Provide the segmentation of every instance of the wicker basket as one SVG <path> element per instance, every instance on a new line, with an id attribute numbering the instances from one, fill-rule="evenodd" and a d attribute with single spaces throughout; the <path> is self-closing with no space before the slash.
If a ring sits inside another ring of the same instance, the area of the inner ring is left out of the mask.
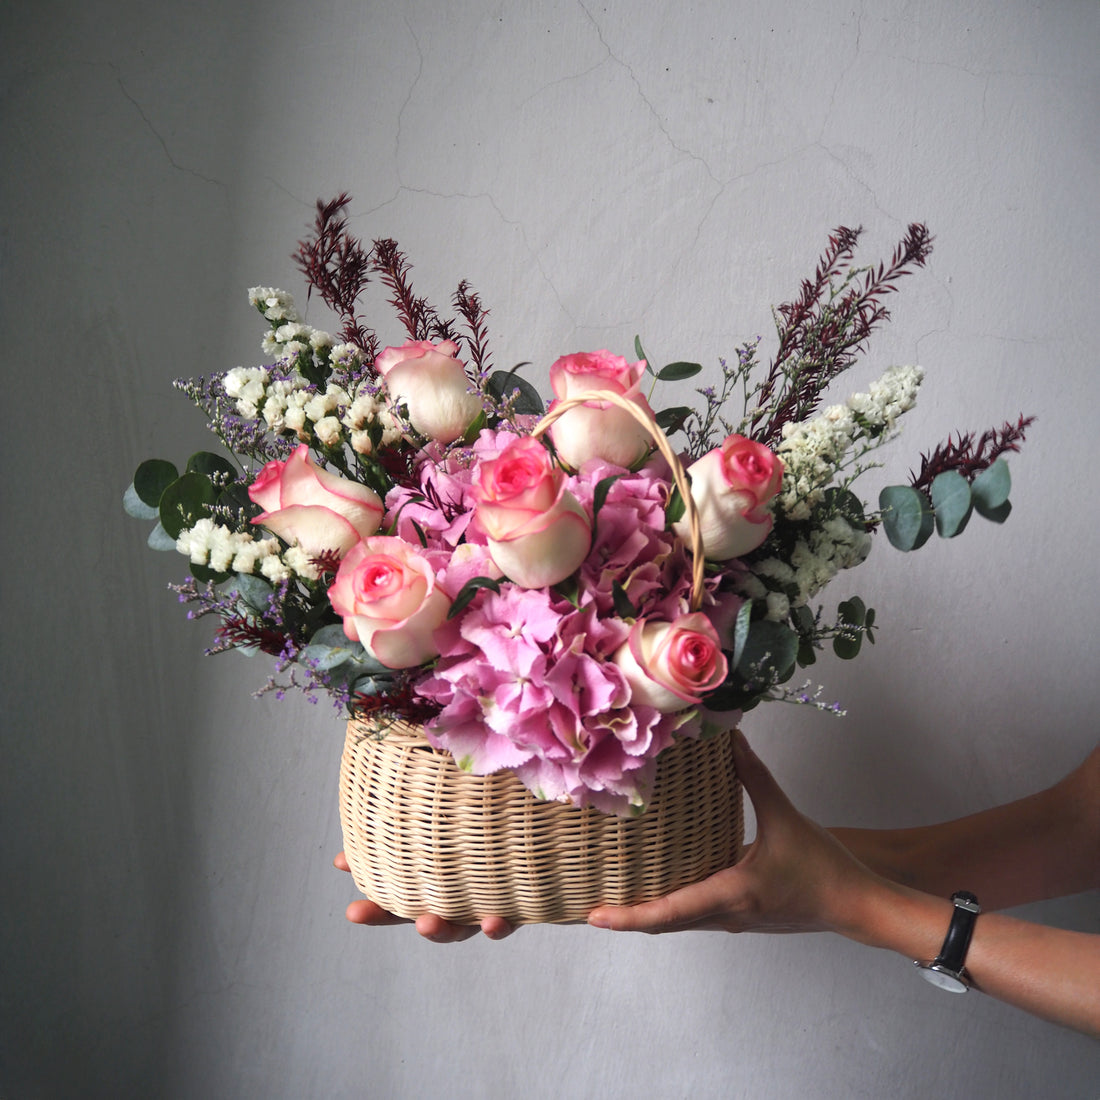
<path id="1" fill-rule="evenodd" d="M 513 924 L 581 922 L 599 904 L 637 904 L 699 880 L 736 861 L 743 838 L 742 798 L 728 733 L 703 740 L 681 739 L 658 758 L 656 784 L 644 815 L 626 820 L 593 809 L 536 800 L 510 771 L 479 777 L 460 771 L 448 753 L 433 749 L 415 726 L 391 724 L 382 734 L 368 723 L 352 719 L 348 724 L 340 781 L 340 800 L 345 852 L 357 887 L 374 902 L 397 915 L 411 918 L 430 912 L 457 923 L 474 923 L 488 915 L 501 915 Z"/>
<path id="2" fill-rule="evenodd" d="M 600 904 L 632 904 L 655 898 L 710 875 L 737 860 L 743 837 L 742 799 L 728 734 L 702 740 L 683 738 L 658 757 L 655 786 L 644 815 L 626 820 L 591 809 L 535 799 L 509 770 L 478 778 L 460 771 L 449 754 L 432 748 L 417 727 L 391 722 L 383 732 L 362 721 L 350 721 L 341 770 L 340 795 L 345 852 L 357 885 L 373 902 L 404 918 L 431 912 L 459 924 L 498 914 L 514 924 L 580 922 Z M 596 399 L 621 408 L 645 427 L 668 464 L 683 501 L 693 550 L 692 611 L 702 606 L 704 563 L 699 520 L 684 471 L 666 438 L 649 415 L 617 394 L 600 392 L 559 401 L 531 432 L 537 438 L 568 409 Z"/>

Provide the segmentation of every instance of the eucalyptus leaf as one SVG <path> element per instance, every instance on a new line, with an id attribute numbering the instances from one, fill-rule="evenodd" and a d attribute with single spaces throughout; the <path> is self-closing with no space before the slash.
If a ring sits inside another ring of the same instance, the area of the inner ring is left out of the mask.
<path id="1" fill-rule="evenodd" d="M 884 528 L 891 544 L 901 551 L 910 551 L 918 548 L 925 543 L 934 530 L 934 514 L 926 497 L 911 486 L 896 485 L 884 488 L 879 495 L 879 504 Z"/>
<path id="2" fill-rule="evenodd" d="M 853 596 L 848 600 L 841 602 L 838 606 L 838 615 L 842 623 L 854 626 L 862 627 L 866 617 L 866 607 L 863 600 L 858 596 Z"/>
<path id="3" fill-rule="evenodd" d="M 134 518 L 147 521 L 158 519 L 159 514 L 156 507 L 148 505 L 139 497 L 132 482 L 123 495 L 123 507 L 125 512 Z"/>
<path id="4" fill-rule="evenodd" d="M 206 475 L 214 482 L 223 486 L 238 480 L 238 470 L 230 461 L 219 455 L 209 452 L 201 451 L 192 455 L 187 463 L 186 472 L 195 472 Z"/>
<path id="5" fill-rule="evenodd" d="M 656 373 L 657 379 L 663 381 L 678 381 L 693 377 L 702 372 L 702 365 L 698 363 L 681 361 L 676 361 L 665 366 Z"/>
<path id="6" fill-rule="evenodd" d="M 232 575 L 230 572 L 214 570 L 208 566 L 197 563 L 191 563 L 190 568 L 190 572 L 199 582 L 217 584 L 222 583 Z"/>
<path id="7" fill-rule="evenodd" d="M 351 641 L 347 636 L 341 624 L 327 624 L 315 632 L 310 639 L 309 644 L 332 647 L 344 647 L 354 652 L 357 658 L 366 657 L 366 652 L 359 641 Z"/>
<path id="8" fill-rule="evenodd" d="M 990 513 L 994 513 L 1008 501 L 1011 488 L 1011 479 L 1007 462 L 1002 458 L 997 458 L 994 463 L 975 477 L 971 487 L 974 505 L 979 514 L 986 518 L 994 518 Z M 994 522 L 1002 522 L 1003 519 Z"/>
<path id="9" fill-rule="evenodd" d="M 1011 512 L 1012 508 L 1011 501 L 1006 500 L 1001 505 L 991 509 L 983 510 L 976 506 L 976 509 L 983 518 L 998 524 L 1004 523 Z"/>
<path id="10" fill-rule="evenodd" d="M 171 538 L 164 529 L 159 520 L 150 533 L 147 540 L 147 545 L 152 549 L 160 551 L 172 551 L 176 550 L 176 540 Z"/>
<path id="11" fill-rule="evenodd" d="M 142 502 L 151 507 L 158 508 L 162 494 L 169 485 L 176 481 L 179 475 L 175 466 L 166 460 L 150 459 L 140 464 L 135 472 L 133 484 L 136 494 Z"/>
<path id="12" fill-rule="evenodd" d="M 749 633 L 753 603 L 753 600 L 746 600 L 739 609 L 735 620 L 733 634 L 733 646 L 730 665 L 735 668 L 739 665 Z"/>
<path id="13" fill-rule="evenodd" d="M 487 387 L 490 393 L 500 401 L 511 395 L 513 391 L 520 391 L 513 409 L 520 415 L 543 415 L 544 405 L 541 395 L 532 384 L 515 373 L 516 368 L 510 371 L 495 371 L 488 376 Z"/>
<path id="14" fill-rule="evenodd" d="M 200 519 L 208 517 L 217 499 L 217 491 L 208 477 L 200 473 L 192 471 L 184 474 L 167 486 L 160 497 L 159 513 L 161 523 L 170 537 L 177 538 L 182 530 L 193 526 Z"/>
<path id="15" fill-rule="evenodd" d="M 657 424 L 668 436 L 682 429 L 688 417 L 695 411 L 686 405 L 664 409 L 657 413 L 655 419 Z"/>
<path id="16" fill-rule="evenodd" d="M 863 505 L 860 499 L 850 490 L 839 487 L 833 487 L 825 490 L 824 497 L 825 505 L 827 509 L 845 518 L 853 527 L 860 528 L 864 527 L 866 519 Z"/>
<path id="17" fill-rule="evenodd" d="M 353 656 L 352 650 L 347 647 L 330 646 L 311 643 L 303 648 L 299 653 L 297 659 L 302 663 L 320 671 L 329 671 L 352 660 Z"/>
<path id="18" fill-rule="evenodd" d="M 644 360 L 646 364 L 646 372 L 653 373 L 649 363 L 649 359 L 644 350 L 640 339 L 640 335 L 635 334 L 634 342 L 635 354 L 639 360 Z"/>
<path id="19" fill-rule="evenodd" d="M 846 660 L 854 659 L 860 652 L 862 640 L 862 632 L 837 634 L 833 639 L 833 649 L 837 657 Z"/>
<path id="20" fill-rule="evenodd" d="M 237 574 L 233 586 L 239 597 L 247 606 L 260 613 L 265 613 L 269 610 L 271 597 L 275 594 L 272 585 L 262 578 L 251 574 Z"/>
<path id="21" fill-rule="evenodd" d="M 370 697 L 385 694 L 393 688 L 393 677 L 367 675 L 356 679 L 351 686 L 352 694 L 361 695 Z"/>
<path id="22" fill-rule="evenodd" d="M 795 665 L 799 646 L 799 636 L 787 624 L 765 620 L 750 623 L 747 640 L 736 666 L 738 671 L 747 678 L 763 678 L 780 681 L 789 676 Z"/>
<path id="23" fill-rule="evenodd" d="M 959 534 L 965 529 L 973 509 L 970 485 L 965 477 L 957 471 L 949 470 L 941 473 L 933 480 L 931 487 L 931 499 L 935 514 L 935 521 L 937 532 L 941 537 L 950 538 Z"/>

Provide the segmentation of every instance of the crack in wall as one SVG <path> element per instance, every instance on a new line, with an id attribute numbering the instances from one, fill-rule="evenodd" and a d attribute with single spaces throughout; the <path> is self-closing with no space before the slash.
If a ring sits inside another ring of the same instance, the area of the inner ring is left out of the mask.
<path id="1" fill-rule="evenodd" d="M 225 189 L 226 185 L 218 179 L 205 175 L 197 170 L 181 164 L 174 158 L 166 142 L 154 125 L 139 102 L 130 92 L 127 88 L 116 65 L 112 62 L 108 62 L 108 66 L 114 75 L 119 88 L 125 98 L 132 104 L 142 121 L 161 147 L 167 160 L 172 167 L 179 171 L 193 176 L 202 181 Z"/>

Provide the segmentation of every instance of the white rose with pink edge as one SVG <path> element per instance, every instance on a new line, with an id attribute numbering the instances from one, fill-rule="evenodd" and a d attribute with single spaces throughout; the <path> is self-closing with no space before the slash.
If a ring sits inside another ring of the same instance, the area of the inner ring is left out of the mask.
<path id="1" fill-rule="evenodd" d="M 783 474 L 783 463 L 764 445 L 739 435 L 729 435 L 721 446 L 705 454 L 688 468 L 691 484 L 691 491 L 700 519 L 704 556 L 711 561 L 723 561 L 742 556 L 762 545 L 772 528 L 773 519 L 768 506 L 780 487 Z M 674 526 L 675 532 L 687 542 L 691 536 L 688 521 L 685 515 Z"/>
<path id="2" fill-rule="evenodd" d="M 652 445 L 650 433 L 622 408 L 595 400 L 567 410 L 551 425 L 550 434 L 559 457 L 570 467 L 578 470 L 589 458 L 597 458 L 624 467 L 633 467 L 645 457 Z M 556 360 L 550 367 L 550 383 L 556 399 L 562 400 L 600 391 L 609 391 L 636 404 L 652 417 L 654 413 L 640 390 L 645 360 L 632 363 L 605 350 L 567 355 Z"/>
<path id="3" fill-rule="evenodd" d="M 399 347 L 388 347 L 379 354 L 373 365 L 384 380 L 386 390 L 393 405 L 405 404 L 410 424 L 424 437 L 446 445 L 462 437 L 484 409 L 478 394 L 470 392 L 471 382 L 462 363 L 455 356 L 458 349 L 454 342 L 448 340 L 435 344 L 429 341 L 409 341 Z"/>
<path id="4" fill-rule="evenodd" d="M 379 528 L 384 510 L 382 501 L 372 489 L 334 474 L 314 464 L 307 445 L 302 444 L 284 461 L 272 461 L 265 465 L 248 489 L 250 499 L 265 511 L 251 522 L 263 526 L 290 544 L 296 544 L 313 557 L 327 551 L 341 556 L 363 538 L 373 535 Z"/>
<path id="5" fill-rule="evenodd" d="M 540 588 L 559 583 L 575 571 L 587 556 L 591 542 L 591 527 L 586 511 L 565 487 L 563 471 L 554 467 L 544 446 L 536 438 L 523 437 L 509 444 L 497 458 L 481 463 L 473 490 L 476 503 L 476 519 L 487 537 L 490 556 L 506 577 L 522 588 Z"/>
<path id="6" fill-rule="evenodd" d="M 358 640 L 371 655 L 389 668 L 406 668 L 418 666 L 438 655 L 439 651 L 433 637 L 435 630 L 445 621 L 452 601 L 438 585 L 432 565 L 399 537 L 375 536 L 362 541 L 345 556 L 328 591 L 332 607 L 343 619 L 344 633 L 353 641 Z"/>
<path id="7" fill-rule="evenodd" d="M 631 704 L 652 706 L 663 713 L 672 713 L 700 703 L 704 695 L 721 685 L 726 678 L 728 663 L 722 651 L 717 632 L 705 614 L 696 612 L 681 616 L 672 622 L 641 620 L 633 626 L 628 640 L 612 657 L 631 687 Z"/>

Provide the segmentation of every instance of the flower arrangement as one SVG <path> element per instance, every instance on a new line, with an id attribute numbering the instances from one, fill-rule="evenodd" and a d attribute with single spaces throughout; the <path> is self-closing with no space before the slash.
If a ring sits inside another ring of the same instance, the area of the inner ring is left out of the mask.
<path id="1" fill-rule="evenodd" d="M 973 512 L 1000 523 L 1010 510 L 1006 453 L 1018 450 L 1030 418 L 978 435 L 958 435 L 926 455 L 909 483 L 884 489 L 872 511 L 852 487 L 917 398 L 921 368 L 892 366 L 865 392 L 824 407 L 825 390 L 856 361 L 888 313 L 883 301 L 932 251 L 926 227 L 911 224 L 889 262 L 866 268 L 853 263 L 860 230 L 838 228 L 798 297 L 774 311 L 779 345 L 765 366 L 755 340 L 721 363 L 721 383 L 696 390 L 701 407 L 651 408 L 655 386 L 700 374 L 700 364 L 677 361 L 656 370 L 637 339 L 633 361 L 605 350 L 564 355 L 549 367 L 550 409 L 517 369 L 492 369 L 485 307 L 465 281 L 452 296 L 457 319 L 447 319 L 411 290 L 409 261 L 391 239 L 364 246 L 348 231 L 345 195 L 318 205 L 315 227 L 294 255 L 309 284 L 341 321 L 335 336 L 304 323 L 287 292 L 255 287 L 249 299 L 267 322 L 263 364 L 176 384 L 202 410 L 228 454 L 194 454 L 183 472 L 160 458 L 142 462 L 124 499 L 128 513 L 156 522 L 149 545 L 186 554 L 192 576 L 174 587 L 194 616 L 220 619 L 213 652 L 235 649 L 273 655 L 276 671 L 262 690 L 328 692 L 339 706 L 372 718 L 381 732 L 395 718 L 423 725 L 426 737 L 474 774 L 510 768 L 535 795 L 628 815 L 643 810 L 658 755 L 678 737 L 708 736 L 763 700 L 784 699 L 840 710 L 791 680 L 827 643 L 843 659 L 873 640 L 874 611 L 852 596 L 829 615 L 814 600 L 838 572 L 863 562 L 879 529 L 902 551 L 961 532 Z M 360 295 L 371 278 L 381 280 L 408 339 L 386 347 L 358 313 Z"/>

